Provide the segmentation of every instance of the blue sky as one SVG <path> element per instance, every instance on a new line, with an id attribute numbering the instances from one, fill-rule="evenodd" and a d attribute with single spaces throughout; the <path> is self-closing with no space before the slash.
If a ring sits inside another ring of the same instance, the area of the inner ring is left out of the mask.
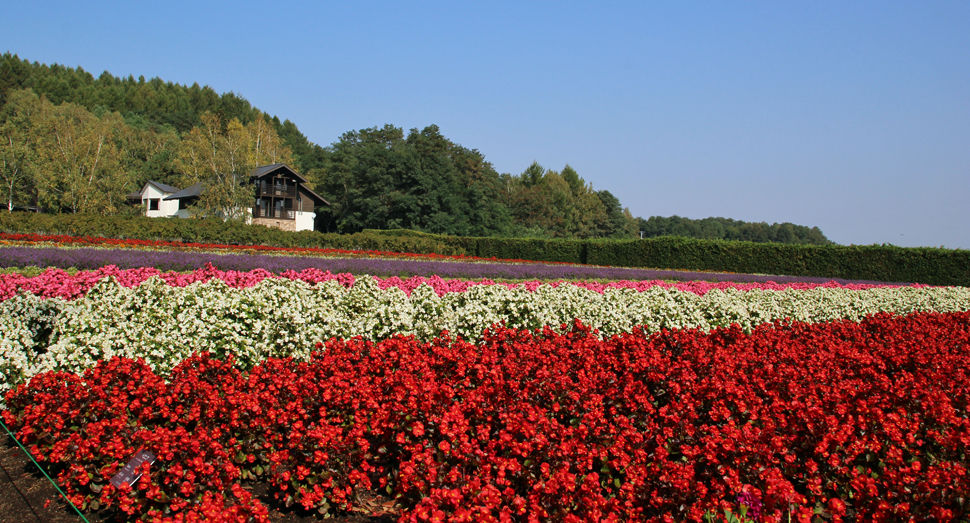
<path id="1" fill-rule="evenodd" d="M 520 173 L 534 160 L 557 171 L 568 163 L 596 188 L 612 191 L 635 216 L 721 217 L 817 226 L 836 243 L 970 248 L 970 1 L 922 2 L 359 2 L 98 2 L 10 2 L 5 8 L 0 48 L 32 61 L 82 67 L 96 76 L 102 72 L 213 86 L 218 92 L 234 91 L 267 113 L 291 119 L 311 141 L 328 146 L 346 131 L 390 124 L 407 129 L 436 124 L 449 139 L 482 152 L 499 172 Z"/>

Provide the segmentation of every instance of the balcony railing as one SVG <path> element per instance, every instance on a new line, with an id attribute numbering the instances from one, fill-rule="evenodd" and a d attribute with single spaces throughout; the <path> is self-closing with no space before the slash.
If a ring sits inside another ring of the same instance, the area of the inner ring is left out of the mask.
<path id="1" fill-rule="evenodd" d="M 289 197 L 293 198 L 297 197 L 297 187 L 265 186 L 257 186 L 257 196 L 270 196 Z"/>
<path id="2" fill-rule="evenodd" d="M 291 220 L 295 220 L 295 211 L 286 209 L 261 209 L 257 207 L 253 209 L 253 218 L 267 218 Z"/>

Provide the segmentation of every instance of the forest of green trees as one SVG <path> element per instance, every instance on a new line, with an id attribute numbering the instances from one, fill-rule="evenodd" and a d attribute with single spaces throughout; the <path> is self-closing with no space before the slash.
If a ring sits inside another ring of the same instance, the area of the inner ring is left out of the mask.
<path id="1" fill-rule="evenodd" d="M 7 52 L 0 56 L 0 195 L 7 210 L 41 207 L 47 212 L 116 214 L 140 212 L 126 204 L 125 197 L 151 180 L 183 188 L 201 181 L 213 190 L 196 205 L 197 216 L 228 215 L 231 209 L 248 206 L 252 197 L 247 175 L 258 165 L 285 162 L 310 180 L 312 188 L 333 204 L 316 210 L 318 230 L 347 233 L 370 229 L 405 229 L 465 236 L 507 236 L 553 238 L 630 238 L 669 235 L 767 242 L 829 244 L 819 229 L 790 224 L 749 223 L 720 218 L 693 220 L 677 217 L 634 218 L 609 191 L 595 189 L 567 164 L 559 172 L 534 163 L 517 175 L 498 173 L 479 151 L 453 143 L 435 125 L 408 131 L 389 125 L 347 132 L 327 148 L 310 142 L 291 121 L 264 114 L 234 92 L 219 94 L 209 87 L 179 85 L 156 78 L 118 78 L 105 71 L 96 78 L 84 69 L 31 63 Z"/>
<path id="2" fill-rule="evenodd" d="M 789 223 L 773 224 L 747 222 L 724 218 L 708 218 L 696 220 L 677 216 L 665 217 L 654 216 L 646 220 L 638 218 L 639 228 L 643 233 L 643 237 L 676 236 L 705 239 L 736 240 L 742 241 L 824 245 L 831 243 L 818 227 L 810 228 Z"/>

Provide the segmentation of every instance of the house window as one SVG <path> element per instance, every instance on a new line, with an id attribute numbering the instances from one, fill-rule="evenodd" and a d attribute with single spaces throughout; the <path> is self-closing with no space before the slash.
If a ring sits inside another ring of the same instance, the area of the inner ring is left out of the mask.
<path id="1" fill-rule="evenodd" d="M 158 211 L 159 209 L 159 203 L 160 199 L 154 198 L 156 199 L 149 199 L 149 210 L 154 211 Z"/>
<path id="2" fill-rule="evenodd" d="M 179 210 L 187 210 L 188 208 L 188 200 L 183 198 L 178 200 L 179 202 Z"/>

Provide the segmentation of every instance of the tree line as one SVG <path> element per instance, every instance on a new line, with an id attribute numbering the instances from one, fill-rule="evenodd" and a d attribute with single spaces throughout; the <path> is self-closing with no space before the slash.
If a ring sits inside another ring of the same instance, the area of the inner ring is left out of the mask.
<path id="1" fill-rule="evenodd" d="M 832 244 L 817 226 L 811 228 L 786 222 L 781 224 L 775 223 L 770 225 L 764 222 L 748 222 L 718 217 L 713 217 L 702 219 L 692 219 L 675 216 L 669 217 L 653 216 L 646 220 L 638 218 L 639 226 L 644 238 L 664 236 L 676 236 L 703 239 L 733 240 L 766 243 L 804 244 L 823 245 Z"/>
<path id="2" fill-rule="evenodd" d="M 247 126 L 261 116 L 274 130 L 283 144 L 290 149 L 296 162 L 305 170 L 317 167 L 324 148 L 308 141 L 292 121 L 264 114 L 254 107 L 244 98 L 232 92 L 218 94 L 210 86 L 182 85 L 156 78 L 147 80 L 143 77 L 116 77 L 105 71 L 96 78 L 81 67 L 73 68 L 56 64 L 48 65 L 21 59 L 16 55 L 6 52 L 0 56 L 0 110 L 8 104 L 12 91 L 30 90 L 56 107 L 66 103 L 83 108 L 100 116 L 107 113 L 118 113 L 128 126 L 163 135 L 179 137 L 197 127 L 204 126 L 203 115 L 216 115 L 225 126 L 234 119 Z M 134 166 L 141 170 L 136 173 L 140 178 L 174 182 L 179 173 L 172 159 L 172 151 L 166 149 L 151 159 Z"/>
<path id="3" fill-rule="evenodd" d="M 826 243 L 820 231 L 790 224 L 747 224 L 724 219 L 636 218 L 608 191 L 595 189 L 568 164 L 558 171 L 533 163 L 520 174 L 498 173 L 482 153 L 449 141 L 435 125 L 409 131 L 390 125 L 347 132 L 327 148 L 311 143 L 291 121 L 264 114 L 234 92 L 219 94 L 207 86 L 185 86 L 155 78 L 117 78 L 106 71 L 96 78 L 81 68 L 31 63 L 7 52 L 0 56 L 0 179 L 4 206 L 9 210 L 38 206 L 50 212 L 113 214 L 139 212 L 125 204 L 125 196 L 151 180 L 183 188 L 202 182 L 207 187 L 194 209 L 196 215 L 235 218 L 238 210 L 253 204 L 247 176 L 255 166 L 285 162 L 309 179 L 311 187 L 333 205 L 317 209 L 317 228 L 322 231 L 348 233 L 364 230 L 404 228 L 434 233 L 468 236 L 507 236 L 549 238 L 631 238 L 661 234 L 790 243 Z"/>
<path id="4" fill-rule="evenodd" d="M 6 210 L 38 206 L 48 211 L 107 215 L 133 211 L 126 203 L 126 195 L 140 189 L 148 179 L 183 187 L 202 182 L 207 187 L 195 209 L 200 216 L 216 215 L 233 218 L 237 209 L 252 206 L 252 192 L 245 183 L 250 172 L 258 165 L 293 161 L 292 154 L 262 114 L 244 126 L 236 117 L 226 122 L 213 113 L 202 114 L 200 125 L 181 135 L 169 128 L 153 129 L 143 126 L 137 118 L 126 118 L 99 105 L 93 111 L 66 101 L 57 106 L 28 88 L 6 92 L 0 114 L 0 179 Z"/>
<path id="5" fill-rule="evenodd" d="M 332 203 L 323 210 L 322 230 L 347 233 L 368 229 L 408 228 L 433 233 L 467 236 L 494 236 L 585 238 L 596 237 L 633 237 L 637 222 L 608 191 L 596 191 L 568 165 L 558 172 L 533 163 L 520 175 L 499 174 L 479 151 L 458 145 L 444 137 L 437 126 L 431 125 L 421 130 L 411 129 L 405 136 L 404 129 L 389 125 L 348 132 L 323 152 L 323 166 L 308 173 L 319 193 Z"/>

